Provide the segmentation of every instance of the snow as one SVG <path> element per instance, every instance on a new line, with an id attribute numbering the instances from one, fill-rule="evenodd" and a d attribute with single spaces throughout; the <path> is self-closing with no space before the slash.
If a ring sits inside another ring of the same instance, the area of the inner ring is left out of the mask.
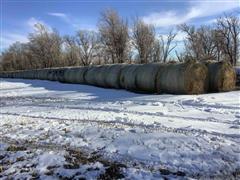
<path id="1" fill-rule="evenodd" d="M 182 177 L 182 173 L 189 178 L 208 178 L 212 177 L 219 178 L 236 178 L 240 168 L 240 91 L 195 95 L 159 95 L 137 94 L 121 90 L 105 89 L 85 85 L 63 84 L 57 82 L 34 80 L 10 79 L 0 79 L 0 150 L 7 154 L 4 150 L 10 142 L 26 143 L 36 147 L 45 147 L 33 155 L 37 165 L 35 169 L 42 177 L 46 178 L 47 167 L 56 166 L 54 172 L 56 177 L 60 174 L 71 176 L 78 171 L 89 179 L 94 179 L 107 169 L 99 161 L 82 166 L 90 166 L 92 170 L 97 166 L 99 170 L 89 172 L 82 169 L 67 170 L 62 166 L 65 162 L 66 148 L 83 149 L 90 153 L 96 152 L 106 159 L 124 164 L 128 167 L 122 169 L 125 177 L 129 179 L 157 179 L 166 177 L 171 178 Z M 7 166 L 7 170 L 3 174 L 9 174 L 14 167 Z"/>

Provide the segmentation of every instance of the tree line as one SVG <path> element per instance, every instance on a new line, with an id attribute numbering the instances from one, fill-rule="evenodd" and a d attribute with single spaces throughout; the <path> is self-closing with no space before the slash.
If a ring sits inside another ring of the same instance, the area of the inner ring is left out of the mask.
<path id="1" fill-rule="evenodd" d="M 190 60 L 204 61 L 207 60 L 229 60 L 231 64 L 236 65 L 239 55 L 239 44 L 240 22 L 238 16 L 231 15 L 227 15 L 217 18 L 216 22 L 210 25 L 204 25 L 197 27 L 185 24 L 178 25 L 176 29 L 186 34 L 184 41 L 184 49 L 180 54 L 175 50 L 177 45 L 175 40 L 177 33 L 172 30 L 165 36 L 156 34 L 156 28 L 152 25 L 147 24 L 139 18 L 136 17 L 133 21 L 132 26 L 129 26 L 128 20 L 121 17 L 114 9 L 109 9 L 102 12 L 99 19 L 97 31 L 78 30 L 75 35 L 60 36 L 56 29 L 50 30 L 42 24 L 36 24 L 34 32 L 29 34 L 27 43 L 16 42 L 7 49 L 3 51 L 0 57 L 0 70 L 5 71 L 46 68 L 52 67 L 75 66 L 87 66 L 93 64 L 135 63 L 142 63 L 160 62 L 165 63 L 169 61 L 178 61 L 182 62 Z M 170 55 L 175 53 L 176 58 Z"/>

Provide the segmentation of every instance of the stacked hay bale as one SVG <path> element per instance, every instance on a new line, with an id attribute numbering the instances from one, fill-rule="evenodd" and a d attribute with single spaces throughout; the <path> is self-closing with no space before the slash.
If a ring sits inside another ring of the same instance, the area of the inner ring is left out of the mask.
<path id="1" fill-rule="evenodd" d="M 225 61 L 218 62 L 214 61 L 206 61 L 204 64 L 207 66 L 208 70 L 208 81 L 207 81 L 209 88 L 208 87 L 208 92 L 221 92 L 234 90 L 236 83 L 236 75 L 235 71 L 233 67 L 229 62 Z"/>

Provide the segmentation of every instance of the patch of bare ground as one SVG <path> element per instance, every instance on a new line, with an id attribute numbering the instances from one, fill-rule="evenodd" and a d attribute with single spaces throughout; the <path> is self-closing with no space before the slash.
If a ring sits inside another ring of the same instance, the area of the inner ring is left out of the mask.
<path id="1" fill-rule="evenodd" d="M 31 179 L 37 179 L 41 176 L 41 172 L 39 172 L 36 168 L 38 164 L 30 163 L 36 161 L 33 159 L 38 159 L 38 157 L 45 152 L 56 151 L 54 152 L 62 154 L 65 160 L 63 164 L 59 165 L 47 166 L 46 170 L 43 174 L 44 176 L 55 177 L 62 179 L 87 179 L 87 175 L 86 177 L 85 174 L 93 172 L 97 174 L 97 179 L 116 179 L 125 178 L 122 169 L 127 167 L 122 164 L 116 162 L 112 162 L 104 158 L 96 152 L 90 153 L 86 153 L 79 149 L 72 149 L 63 147 L 61 152 L 59 147 L 54 148 L 53 146 L 41 145 L 34 144 L 33 142 L 23 145 L 19 145 L 19 143 L 15 143 L 11 142 L 11 143 L 7 145 L 5 149 L 1 151 L 0 158 L 0 178 L 12 178 L 18 175 L 18 177 L 27 177 Z M 102 168 L 96 167 L 95 164 L 98 163 L 102 165 Z M 70 176 L 69 173 L 63 173 L 60 171 L 66 171 L 73 172 Z M 81 167 L 84 167 L 85 171 L 82 171 Z M 23 154 L 25 155 L 18 155 Z"/>

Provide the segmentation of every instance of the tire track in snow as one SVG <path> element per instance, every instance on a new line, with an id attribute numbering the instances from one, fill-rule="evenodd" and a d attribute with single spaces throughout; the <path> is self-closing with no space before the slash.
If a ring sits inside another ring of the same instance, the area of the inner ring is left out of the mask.
<path id="1" fill-rule="evenodd" d="M 160 123 L 151 125 L 144 125 L 141 123 L 138 124 L 129 122 L 122 122 L 114 120 L 108 120 L 110 121 L 102 120 L 79 119 L 63 118 L 52 117 L 40 116 L 26 115 L 15 113 L 0 113 L 2 115 L 7 115 L 23 117 L 37 119 L 45 119 L 50 120 L 61 121 L 65 122 L 66 121 L 70 121 L 89 124 L 87 123 L 95 123 L 101 127 L 110 128 L 118 128 L 122 126 L 123 127 L 134 128 L 138 128 L 142 129 L 145 133 L 150 133 L 162 131 L 166 132 L 179 133 L 177 134 L 192 135 L 199 136 L 199 135 L 203 136 L 210 135 L 219 137 L 234 138 L 232 139 L 237 138 L 236 139 L 240 138 L 240 134 L 226 134 L 215 132 L 210 132 L 205 130 L 197 129 L 186 129 L 189 127 L 183 128 L 178 128 L 168 127 L 161 124 Z"/>
<path id="2" fill-rule="evenodd" d="M 213 117 L 204 118 L 188 117 L 173 115 L 166 115 L 161 112 L 151 113 L 153 112 L 143 112 L 119 109 L 110 108 L 106 107 L 102 108 L 89 107 L 89 103 L 87 108 L 83 106 L 63 105 L 65 106 L 57 104 L 58 105 L 56 105 L 52 103 L 68 102 L 72 103 L 75 102 L 66 98 L 62 98 L 42 97 L 37 97 L 35 98 L 30 96 L 27 97 L 21 97 L 15 98 L 18 99 L 28 101 L 29 101 L 30 99 L 31 103 L 25 103 L 20 105 L 23 106 L 28 106 L 33 107 L 31 106 L 44 107 L 48 107 L 60 109 L 67 109 L 72 110 L 70 109 L 83 110 L 91 110 L 103 112 L 125 113 L 138 115 L 142 115 L 160 117 L 173 118 L 178 119 L 182 119 L 192 121 L 212 122 L 219 123 L 234 125 L 240 125 L 240 121 L 234 120 L 235 121 L 229 120 L 220 120 Z M 214 108 L 224 108 L 237 110 L 239 109 L 236 107 L 232 106 L 216 105 L 212 105 L 199 103 L 195 104 L 190 100 L 184 100 L 179 103 L 175 104 L 177 103 L 174 101 L 170 102 L 158 101 L 159 102 L 164 104 L 164 105 L 168 104 L 179 105 L 184 109 L 186 109 L 182 106 L 200 107 L 199 108 L 207 106 L 207 107 Z M 6 105 L 6 103 L 1 104 L 0 102 L 0 107 L 12 106 L 11 105 Z M 9 100 L 9 97 L 5 98 L 3 99 L 5 100 Z M 49 104 L 39 104 L 39 100 L 40 102 L 41 103 L 47 103 Z M 235 116 L 238 117 L 238 111 L 237 111 Z M 14 100 L 16 99 L 14 98 L 10 98 L 10 100 Z M 35 101 L 31 101 L 32 98 Z M 132 101 L 134 103 L 135 101 L 136 100 Z M 83 102 L 85 102 L 84 99 Z"/>
<path id="3" fill-rule="evenodd" d="M 223 120 L 219 120 L 213 117 L 205 118 L 188 117 L 173 115 L 165 115 L 164 113 L 160 112 L 155 113 L 149 112 L 142 112 L 129 110 L 125 110 L 121 109 L 122 110 L 111 108 L 106 107 L 102 108 L 88 107 L 81 106 L 77 106 L 63 105 L 65 106 L 59 105 L 55 105 L 57 106 L 46 104 L 25 104 L 21 106 L 27 106 L 34 107 L 32 106 L 41 107 L 45 107 L 59 109 L 72 110 L 90 110 L 104 112 L 124 113 L 130 114 L 141 115 L 160 117 L 171 118 L 178 119 L 182 119 L 190 121 L 194 121 L 209 122 L 219 123 L 233 125 L 240 125 L 240 121 Z"/>

